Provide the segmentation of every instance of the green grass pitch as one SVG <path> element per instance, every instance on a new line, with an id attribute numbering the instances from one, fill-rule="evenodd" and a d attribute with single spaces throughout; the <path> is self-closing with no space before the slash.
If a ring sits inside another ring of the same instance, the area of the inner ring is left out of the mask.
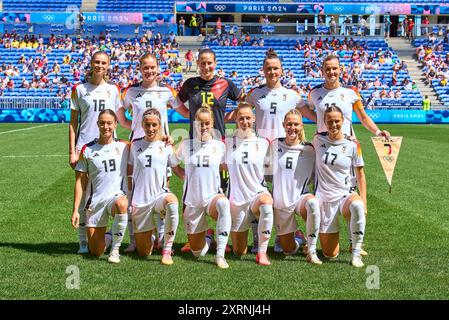
<path id="1" fill-rule="evenodd" d="M 395 135 L 404 137 L 393 181 L 392 193 L 388 194 L 388 185 L 366 130 L 359 125 L 355 128 L 364 152 L 368 185 L 368 213 L 365 246 L 370 255 L 364 259 L 366 267 L 358 270 L 350 266 L 346 228 L 341 233 L 341 252 L 337 261 L 325 262 L 321 267 L 307 264 L 304 256 L 285 257 L 272 251 L 273 238 L 268 251 L 272 261 L 271 267 L 262 267 L 255 264 L 255 255 L 249 254 L 240 259 L 228 254 L 229 270 L 220 270 L 213 263 L 214 252 L 196 261 L 188 254 L 181 254 L 180 249 L 187 239 L 181 221 L 175 243 L 174 266 L 160 265 L 160 253 L 156 252 L 147 259 L 122 254 L 122 262 L 118 265 L 108 264 L 106 255 L 98 259 L 78 255 L 77 233 L 70 225 L 73 191 L 74 174 L 68 165 L 68 124 L 0 124 L 0 299 L 271 299 L 447 299 L 448 260 L 447 255 L 449 227 L 448 166 L 449 126 L 437 125 L 380 125 Z M 67 289 L 66 282 L 70 265 L 79 268 L 80 289 Z M 379 271 L 379 289 L 367 289 L 367 283 L 371 283 L 374 268 Z M 181 199 L 181 182 L 176 177 L 171 180 L 173 192 Z M 306 129 L 307 137 L 311 138 L 315 126 L 307 125 Z M 126 138 L 127 132 L 119 128 L 119 135 Z M 129 239 L 126 234 L 122 249 L 127 246 Z M 11 131 L 40 126 L 29 130 Z M 301 220 L 301 229 L 306 227 Z"/>

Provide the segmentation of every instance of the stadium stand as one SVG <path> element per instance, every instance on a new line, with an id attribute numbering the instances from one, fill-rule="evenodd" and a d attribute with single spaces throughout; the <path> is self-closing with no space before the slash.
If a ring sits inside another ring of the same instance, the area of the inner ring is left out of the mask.
<path id="1" fill-rule="evenodd" d="M 46 0 L 20 1 L 14 0 L 3 0 L 3 12 L 29 12 L 34 11 L 38 12 L 53 11 L 66 11 L 68 6 L 77 6 L 79 9 L 81 6 L 82 0 L 54 0 L 50 1 Z"/>
<path id="2" fill-rule="evenodd" d="M 416 108 L 421 107 L 422 99 L 421 93 L 411 87 L 412 82 L 404 64 L 403 66 L 397 56 L 383 38 L 364 40 L 356 40 L 340 38 L 323 38 L 323 42 L 332 46 L 332 42 L 339 44 L 327 49 L 325 43 L 320 49 L 315 46 L 318 38 L 271 38 L 263 40 L 263 46 L 259 46 L 261 38 L 248 42 L 241 41 L 238 46 L 224 46 L 216 39 L 207 39 L 204 44 L 214 50 L 217 55 L 219 74 L 230 78 L 239 86 L 247 91 L 254 87 L 264 83 L 263 74 L 261 67 L 267 50 L 272 47 L 282 60 L 285 73 L 282 81 L 285 86 L 294 88 L 305 98 L 312 87 L 323 83 L 320 67 L 320 63 L 327 53 L 336 53 L 345 69 L 342 76 L 343 84 L 356 86 L 369 108 L 384 108 L 395 107 Z M 238 56 L 238 61 L 234 58 Z"/>
<path id="3" fill-rule="evenodd" d="M 437 38 L 430 34 L 429 38 L 421 38 L 413 40 L 413 44 L 416 48 L 416 55 L 422 66 L 422 70 L 425 81 L 426 84 L 433 87 L 440 100 L 445 106 L 449 106 L 449 87 L 448 83 L 449 79 L 449 45 L 447 36 L 444 38 Z"/>
<path id="4" fill-rule="evenodd" d="M 140 81 L 140 75 L 136 68 L 139 57 L 145 52 L 150 51 L 155 53 L 160 63 L 162 75 L 162 82 L 167 83 L 176 88 L 182 83 L 182 74 L 178 67 L 179 63 L 179 50 L 171 50 L 171 45 L 168 39 L 164 41 L 159 45 L 156 39 L 151 39 L 147 42 L 142 38 L 138 40 L 118 39 L 111 41 L 106 41 L 87 37 L 82 40 L 62 37 L 52 37 L 48 39 L 16 35 L 7 33 L 0 41 L 0 97 L 57 97 L 64 101 L 69 98 L 71 86 L 75 83 L 83 80 L 85 73 L 89 67 L 91 53 L 99 49 L 108 52 L 111 57 L 111 68 L 110 79 L 122 87 L 126 87 L 131 84 Z"/>
<path id="5" fill-rule="evenodd" d="M 107 0 L 99 0 L 97 7 L 97 11 L 102 12 L 173 12 L 174 8 L 174 1 L 172 0 L 165 1 L 155 0 L 135 0 L 131 1 L 127 0 L 113 0 L 115 1 Z"/>

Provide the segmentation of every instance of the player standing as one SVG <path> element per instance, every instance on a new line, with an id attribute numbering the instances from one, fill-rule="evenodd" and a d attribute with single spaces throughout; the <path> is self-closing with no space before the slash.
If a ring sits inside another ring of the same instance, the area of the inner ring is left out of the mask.
<path id="1" fill-rule="evenodd" d="M 126 177 L 126 168 L 129 151 L 127 142 L 115 139 L 114 134 L 117 124 L 117 117 L 113 110 L 106 109 L 100 112 L 97 123 L 100 133 L 98 138 L 83 146 L 76 167 L 76 179 L 74 193 L 74 203 L 71 221 L 73 227 L 78 228 L 80 224 L 80 208 L 82 196 L 86 189 L 85 182 L 91 186 L 89 197 L 84 208 L 87 231 L 89 251 L 92 255 L 99 257 L 105 252 L 105 234 L 109 216 L 114 218 L 112 229 L 112 246 L 108 261 L 112 263 L 120 263 L 119 249 L 126 229 L 128 201 L 122 189 L 123 182 Z"/>
<path id="2" fill-rule="evenodd" d="M 314 264 L 322 264 L 316 253 L 316 247 L 320 223 L 320 214 L 318 200 L 307 190 L 311 179 L 315 164 L 315 151 L 312 145 L 305 141 L 305 136 L 301 114 L 297 109 L 291 109 L 285 116 L 284 124 L 285 138 L 278 138 L 272 143 L 271 148 L 273 179 L 274 215 L 276 230 L 280 240 L 280 244 L 285 254 L 290 255 L 295 254 L 303 243 L 303 236 L 300 231 L 295 218 L 296 213 L 306 221 L 307 243 L 307 261 Z"/>
<path id="3" fill-rule="evenodd" d="M 349 228 L 353 246 L 351 260 L 351 265 L 358 267 L 364 267 L 361 258 L 362 243 L 364 237 L 366 220 L 365 215 L 367 211 L 366 202 L 366 182 L 363 168 L 364 164 L 359 144 L 343 134 L 344 118 L 342 110 L 332 105 L 324 113 L 324 122 L 328 132 L 316 133 L 313 142 L 316 154 L 316 196 L 319 200 L 321 213 L 320 238 L 323 254 L 329 258 L 336 258 L 339 253 L 339 213 L 341 213 L 349 223 Z M 353 176 L 351 170 L 355 170 L 360 197 L 355 191 L 352 180 Z"/>
<path id="4" fill-rule="evenodd" d="M 143 113 L 142 126 L 145 133 L 145 137 L 136 139 L 132 143 L 130 149 L 130 156 L 128 162 L 128 173 L 129 181 L 132 182 L 132 220 L 137 251 L 140 256 L 147 256 L 152 253 L 153 245 L 151 238 L 154 227 L 153 219 L 153 215 L 166 215 L 166 223 L 164 237 L 164 244 L 161 263 L 167 265 L 173 264 L 173 260 L 171 254 L 172 247 L 175 237 L 178 224 L 178 202 L 176 197 L 167 187 L 167 166 L 173 153 L 173 148 L 161 140 L 162 121 L 160 112 L 154 108 L 150 108 Z"/>
<path id="5" fill-rule="evenodd" d="M 256 256 L 256 263 L 263 265 L 271 265 L 266 252 L 271 234 L 273 222 L 273 199 L 265 184 L 264 176 L 266 157 L 269 146 L 269 140 L 256 136 L 253 130 L 253 125 L 256 120 L 252 110 L 252 106 L 246 103 L 240 103 L 236 113 L 237 130 L 233 136 L 226 139 L 226 166 L 230 176 L 228 191 L 229 199 L 231 203 L 231 214 L 232 218 L 231 235 L 234 253 L 238 255 L 246 254 L 247 246 L 248 231 L 254 218 L 259 219 L 258 230 L 258 237 L 259 241 L 258 252 Z"/>
<path id="6" fill-rule="evenodd" d="M 150 108 L 155 108 L 160 112 L 162 123 L 162 135 L 169 135 L 169 130 L 167 112 L 168 105 L 176 109 L 178 105 L 176 99 L 176 93 L 174 89 L 167 85 L 159 86 L 157 80 L 160 74 L 158 59 L 152 53 L 145 53 L 139 60 L 139 69 L 143 79 L 140 83 L 132 85 L 125 89 L 122 94 L 122 98 L 123 106 L 119 109 L 118 114 L 125 118 L 125 109 L 132 115 L 132 122 L 127 120 L 127 127 L 131 129 L 130 142 L 134 139 L 144 137 L 145 133 L 142 126 L 142 117 L 144 112 Z M 132 252 L 136 250 L 136 246 L 134 236 L 133 226 L 131 222 L 131 217 L 129 214 L 129 219 L 128 228 L 130 236 L 130 241 L 129 245 L 124 252 Z M 164 231 L 165 227 L 163 219 L 156 215 L 158 235 L 158 247 L 161 246 L 164 238 Z"/>
<path id="7" fill-rule="evenodd" d="M 225 144 L 221 141 L 213 139 L 212 132 L 214 121 L 213 112 L 206 103 L 196 111 L 195 124 L 195 138 L 184 140 L 175 154 L 177 163 L 184 162 L 185 166 L 185 174 L 183 200 L 184 204 L 183 219 L 185 229 L 188 236 L 191 251 L 195 257 L 204 256 L 213 240 L 213 230 L 207 228 L 206 213 L 216 221 L 217 245 L 215 260 L 218 267 L 224 269 L 230 267 L 224 257 L 231 226 L 230 202 L 223 194 L 220 185 L 220 165 L 224 162 L 225 152 Z"/>
<path id="8" fill-rule="evenodd" d="M 98 115 L 102 110 L 110 109 L 114 111 L 118 110 L 121 104 L 120 99 L 120 89 L 115 85 L 107 82 L 108 78 L 107 74 L 109 69 L 110 61 L 109 56 L 104 51 L 98 51 L 91 57 L 91 69 L 86 76 L 84 82 L 77 84 L 72 88 L 71 100 L 71 115 L 69 127 L 69 163 L 72 168 L 75 168 L 82 147 L 99 136 L 99 130 L 97 124 Z M 80 247 L 78 253 L 88 253 L 88 249 L 85 222 L 85 213 L 80 211 L 79 236 Z M 125 118 L 118 115 L 118 119 L 121 125 L 126 127 Z M 81 199 L 81 203 L 84 204 L 84 199 Z"/>
<path id="9" fill-rule="evenodd" d="M 340 81 L 341 69 L 339 58 L 334 55 L 329 55 L 324 58 L 322 66 L 322 72 L 325 80 L 324 84 L 314 87 L 308 97 L 308 102 L 312 104 L 316 111 L 317 121 L 317 132 L 323 132 L 327 131 L 324 121 L 324 114 L 328 107 L 338 106 L 342 112 L 344 119 L 342 130 L 343 134 L 355 137 L 355 133 L 353 129 L 352 118 L 354 112 L 365 128 L 376 136 L 382 136 L 389 140 L 391 134 L 385 130 L 381 131 L 370 117 L 366 113 L 362 104 L 361 97 L 356 88 L 341 85 Z M 362 249 L 362 255 L 367 255 L 367 252 Z M 350 252 L 352 249 L 352 245 L 350 245 Z"/>

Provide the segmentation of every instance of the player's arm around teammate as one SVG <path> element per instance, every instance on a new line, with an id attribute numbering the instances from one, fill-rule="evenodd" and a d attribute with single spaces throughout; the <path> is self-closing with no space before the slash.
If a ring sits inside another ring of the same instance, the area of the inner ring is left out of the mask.
<path id="1" fill-rule="evenodd" d="M 285 254 L 290 255 L 297 253 L 303 241 L 295 217 L 297 213 L 306 221 L 307 243 L 307 261 L 314 264 L 322 264 L 316 253 L 316 248 L 320 223 L 319 201 L 309 192 L 308 187 L 315 167 L 315 151 L 312 145 L 306 142 L 301 113 L 297 109 L 293 109 L 285 115 L 283 124 L 286 136 L 275 140 L 272 144 L 270 153 L 272 158 L 274 210 L 275 225 L 280 239 L 280 244 Z"/>
<path id="2" fill-rule="evenodd" d="M 231 214 L 232 218 L 231 235 L 233 250 L 236 255 L 246 254 L 247 249 L 248 231 L 251 227 L 251 223 L 254 217 L 259 220 L 258 229 L 259 246 L 255 262 L 261 265 L 271 265 L 266 252 L 271 234 L 273 222 L 273 199 L 264 182 L 265 161 L 269 146 L 269 140 L 257 137 L 253 129 L 255 118 L 252 110 L 252 106 L 246 103 L 240 103 L 236 115 L 237 130 L 234 135 L 226 140 L 226 167 L 229 172 L 230 178 L 228 193 L 231 204 Z"/>
<path id="3" fill-rule="evenodd" d="M 80 216 L 78 212 L 83 191 L 83 180 L 88 179 L 88 183 L 92 188 L 90 196 L 85 206 L 87 231 L 89 251 L 92 255 L 99 257 L 105 252 L 105 234 L 109 216 L 114 218 L 112 229 L 113 236 L 111 252 L 107 261 L 113 263 L 120 263 L 119 249 L 126 229 L 127 219 L 128 200 L 122 190 L 122 182 L 126 176 L 126 166 L 129 152 L 128 143 L 114 139 L 114 132 L 117 126 L 117 117 L 113 110 L 107 109 L 100 112 L 98 118 L 99 138 L 86 145 L 82 149 L 80 157 L 75 169 L 76 173 L 74 204 L 71 222 L 73 227 L 78 228 Z"/>
<path id="4" fill-rule="evenodd" d="M 360 147 L 356 142 L 349 139 L 343 135 L 342 128 L 344 117 L 340 108 L 334 106 L 328 108 L 324 113 L 324 120 L 328 131 L 316 134 L 313 142 L 316 152 L 316 176 L 317 182 L 316 195 L 319 200 L 321 213 L 320 238 L 323 254 L 329 258 L 336 258 L 339 253 L 339 212 L 343 215 L 348 222 L 353 247 L 350 264 L 356 267 L 364 267 L 361 258 L 361 251 L 365 230 L 366 219 L 365 215 L 366 209 L 366 182 L 363 169 L 364 164 Z M 351 181 L 353 177 L 351 172 L 352 168 L 356 169 L 357 180 L 360 196 L 355 192 Z"/>
<path id="5" fill-rule="evenodd" d="M 153 248 L 152 237 L 152 233 L 155 227 L 154 222 L 153 215 L 165 216 L 165 222 L 164 244 L 161 263 L 167 265 L 173 264 L 173 260 L 171 254 L 173 244 L 175 237 L 178 224 L 178 201 L 175 195 L 166 187 L 167 175 L 167 166 L 170 162 L 173 154 L 173 148 L 165 144 L 161 139 L 162 122 L 160 112 L 152 107 L 144 112 L 142 120 L 142 126 L 146 136 L 139 138 L 133 141 L 130 149 L 130 156 L 128 162 L 128 176 L 133 178 L 132 213 L 132 221 L 134 229 L 134 233 L 137 249 L 139 256 L 147 256 L 151 254 Z"/>
<path id="6" fill-rule="evenodd" d="M 213 230 L 208 229 L 206 214 L 216 221 L 217 249 L 215 260 L 218 267 L 223 268 L 229 267 L 225 259 L 225 251 L 231 227 L 230 203 L 221 191 L 220 182 L 220 165 L 224 162 L 225 146 L 223 142 L 213 139 L 212 134 L 214 117 L 212 111 L 208 105 L 203 105 L 196 113 L 194 126 L 195 130 L 194 138 L 183 141 L 176 153 L 176 159 L 178 166 L 181 161 L 185 163 L 185 175 L 183 200 L 184 204 L 183 221 L 190 245 L 190 249 L 195 257 L 205 256 L 213 239 Z"/>

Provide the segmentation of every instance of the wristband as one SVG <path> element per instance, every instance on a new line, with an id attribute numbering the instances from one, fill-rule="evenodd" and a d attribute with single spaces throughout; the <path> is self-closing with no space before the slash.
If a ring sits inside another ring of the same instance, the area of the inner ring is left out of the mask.
<path id="1" fill-rule="evenodd" d="M 376 137 L 377 135 L 378 137 L 381 132 L 381 130 L 377 129 L 375 133 Z"/>

